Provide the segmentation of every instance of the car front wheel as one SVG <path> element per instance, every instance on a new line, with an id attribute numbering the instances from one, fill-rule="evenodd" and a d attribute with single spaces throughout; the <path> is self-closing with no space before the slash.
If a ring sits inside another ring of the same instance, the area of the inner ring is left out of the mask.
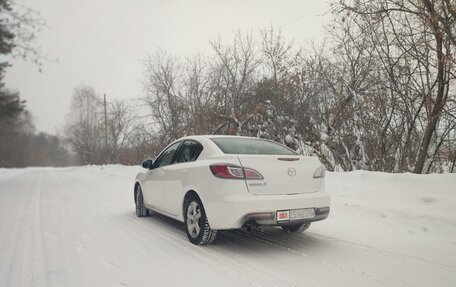
<path id="1" fill-rule="evenodd" d="M 141 187 L 138 185 L 136 190 L 135 197 L 136 212 L 136 216 L 141 217 L 145 217 L 149 215 L 149 211 L 146 207 L 145 208 L 143 195 Z"/>
<path id="2" fill-rule="evenodd" d="M 302 224 L 290 225 L 282 226 L 282 229 L 288 232 L 289 233 L 299 233 L 303 232 L 309 228 L 310 227 L 310 223 L 306 223 Z"/>
<path id="3" fill-rule="evenodd" d="M 217 230 L 212 230 L 209 224 L 204 208 L 200 199 L 196 196 L 192 194 L 185 202 L 184 211 L 186 232 L 190 242 L 196 245 L 204 245 L 211 244 L 215 239 L 217 234 Z"/>

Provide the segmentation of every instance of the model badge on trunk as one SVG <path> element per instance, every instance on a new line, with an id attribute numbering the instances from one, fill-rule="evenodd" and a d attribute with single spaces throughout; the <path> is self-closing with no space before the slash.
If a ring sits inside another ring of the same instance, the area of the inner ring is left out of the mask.
<path id="1" fill-rule="evenodd" d="M 268 184 L 265 182 L 262 182 L 258 183 L 249 183 L 249 186 L 265 186 Z"/>

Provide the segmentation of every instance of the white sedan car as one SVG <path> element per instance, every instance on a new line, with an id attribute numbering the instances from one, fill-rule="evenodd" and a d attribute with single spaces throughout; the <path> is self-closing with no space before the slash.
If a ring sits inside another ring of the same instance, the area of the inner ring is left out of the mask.
<path id="1" fill-rule="evenodd" d="M 193 244 L 202 245 L 211 243 L 215 238 L 218 230 L 224 230 L 258 226 L 280 226 L 288 232 L 301 232 L 308 228 L 311 222 L 327 218 L 329 213 L 330 196 L 325 190 L 325 168 L 316 157 L 301 156 L 285 146 L 269 140 L 248 137 L 212 135 L 208 136 L 190 136 L 179 139 L 166 147 L 155 160 L 145 160 L 142 165 L 146 170 L 135 177 L 134 194 L 137 217 L 149 216 L 151 210 L 183 222 L 189 239 Z"/>

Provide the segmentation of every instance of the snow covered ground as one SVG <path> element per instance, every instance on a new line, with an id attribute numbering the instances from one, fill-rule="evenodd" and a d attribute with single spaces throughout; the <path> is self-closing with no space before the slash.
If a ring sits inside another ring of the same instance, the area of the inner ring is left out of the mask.
<path id="1" fill-rule="evenodd" d="M 456 174 L 431 175 L 389 174 L 369 172 L 327 173 L 327 187 L 333 198 L 331 215 L 327 220 L 313 224 L 305 234 L 289 235 L 279 229 L 269 228 L 262 231 L 222 231 L 213 245 L 205 247 L 194 246 L 188 242 L 182 225 L 158 215 L 146 218 L 137 218 L 134 213 L 132 190 L 133 178 L 141 167 L 105 166 L 57 168 L 0 169 L 0 286 L 234 286 L 456 286 Z"/>

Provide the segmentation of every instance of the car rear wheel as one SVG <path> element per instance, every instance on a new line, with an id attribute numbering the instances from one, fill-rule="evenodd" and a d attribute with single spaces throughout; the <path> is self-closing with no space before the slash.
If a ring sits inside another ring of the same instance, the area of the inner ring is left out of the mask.
<path id="1" fill-rule="evenodd" d="M 141 217 L 145 217 L 149 215 L 149 211 L 146 207 L 145 208 L 143 195 L 141 187 L 138 185 L 136 189 L 135 198 L 136 212 L 136 216 Z"/>
<path id="2" fill-rule="evenodd" d="M 290 225 L 282 226 L 282 229 L 288 232 L 289 233 L 299 233 L 303 232 L 309 228 L 310 227 L 310 223 L 306 223 L 302 224 Z"/>
<path id="3" fill-rule="evenodd" d="M 186 199 L 184 207 L 184 221 L 187 235 L 190 242 L 196 245 L 204 245 L 211 244 L 215 239 L 217 234 L 217 230 L 212 230 L 209 224 L 204 208 L 200 199 L 196 195 L 191 195 Z"/>

